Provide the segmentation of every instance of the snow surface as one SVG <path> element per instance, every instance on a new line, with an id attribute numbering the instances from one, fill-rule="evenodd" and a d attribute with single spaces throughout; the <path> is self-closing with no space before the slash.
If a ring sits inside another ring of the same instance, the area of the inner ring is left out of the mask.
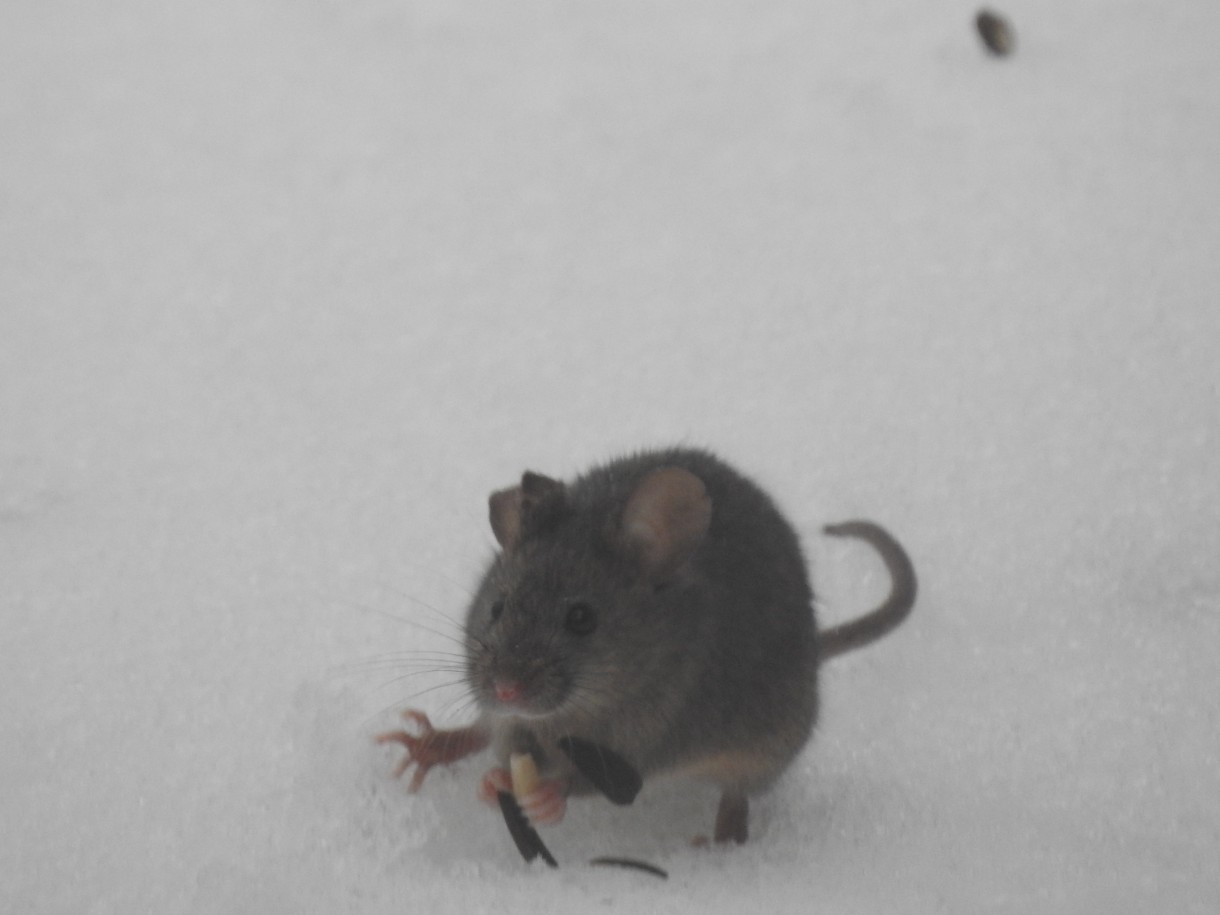
<path id="1" fill-rule="evenodd" d="M 1220 89 L 1220 5 L 1211 0 L 1005 0 L 1019 40 L 1011 60 L 989 59 L 970 29 L 975 5 L 949 0 L 591 2 L 587 0 L 215 0 L 206 4 L 14 0 L 0 27 L 0 734 L 0 909 L 7 912 L 744 912 L 1217 912 L 1220 903 Z M 469 706 L 448 661 L 470 584 L 491 551 L 484 497 L 528 467 L 561 476 L 642 444 L 710 445 L 772 490 L 805 537 L 826 620 L 847 618 L 876 599 L 885 582 L 868 551 L 818 536 L 823 523 L 860 514 L 886 522 L 911 548 L 924 586 L 913 618 L 885 643 L 826 667 L 820 733 L 780 785 L 756 806 L 752 844 L 730 851 L 691 849 L 687 839 L 709 827 L 714 798 L 701 788 L 657 782 L 627 811 L 583 802 L 546 839 L 566 866 L 555 874 L 521 864 L 498 819 L 472 797 L 483 759 L 435 773 L 415 798 L 389 777 L 396 756 L 368 739 L 410 704 L 459 724 Z M 579 865 L 609 852 L 647 858 L 669 869 L 670 881 Z"/>

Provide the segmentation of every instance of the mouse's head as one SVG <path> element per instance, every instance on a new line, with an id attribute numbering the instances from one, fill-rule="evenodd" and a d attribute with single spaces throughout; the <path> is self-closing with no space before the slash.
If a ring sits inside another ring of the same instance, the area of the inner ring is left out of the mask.
<path id="1" fill-rule="evenodd" d="M 519 485 L 493 494 L 489 501 L 491 527 L 501 547 L 470 608 L 466 625 L 468 680 L 482 709 L 493 714 L 510 715 L 566 726 L 592 719 L 622 700 L 632 680 L 643 676 L 666 646 L 680 645 L 692 622 L 677 609 L 691 558 L 708 532 L 712 506 L 702 481 L 684 468 L 666 467 L 643 474 L 639 479 L 572 487 L 534 473 L 525 473 Z"/>

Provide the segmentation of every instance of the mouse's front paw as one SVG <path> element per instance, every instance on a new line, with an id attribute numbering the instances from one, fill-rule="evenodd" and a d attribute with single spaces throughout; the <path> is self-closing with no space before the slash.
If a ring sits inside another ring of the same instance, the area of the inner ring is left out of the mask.
<path id="1" fill-rule="evenodd" d="M 569 780 L 561 778 L 549 779 L 538 779 L 524 796 L 515 796 L 518 804 L 526 817 L 533 826 L 558 824 L 564 818 L 569 790 Z M 510 772 L 503 768 L 493 768 L 484 775 L 478 793 L 480 800 L 492 807 L 498 807 L 498 795 L 503 792 L 513 793 L 513 784 Z"/>
<path id="2" fill-rule="evenodd" d="M 498 809 L 498 794 L 503 793 L 512 793 L 512 785 L 511 776 L 508 770 L 503 768 L 493 768 L 484 775 L 479 788 L 478 796 L 481 801 L 491 807 Z"/>
<path id="3" fill-rule="evenodd" d="M 429 770 L 435 765 L 452 763 L 481 750 L 487 746 L 490 738 L 485 730 L 477 726 L 448 730 L 436 730 L 424 713 L 414 710 L 403 712 L 403 718 L 414 726 L 415 734 L 405 729 L 380 734 L 375 738 L 378 743 L 399 743 L 406 749 L 406 754 L 395 770 L 394 777 L 402 776 L 410 766 L 416 766 L 407 790 L 413 793 L 419 790 Z"/>
<path id="4" fill-rule="evenodd" d="M 517 798 L 522 811 L 533 825 L 554 825 L 562 821 L 566 812 L 567 797 L 569 788 L 568 779 L 541 779 L 533 790 L 523 797 Z"/>

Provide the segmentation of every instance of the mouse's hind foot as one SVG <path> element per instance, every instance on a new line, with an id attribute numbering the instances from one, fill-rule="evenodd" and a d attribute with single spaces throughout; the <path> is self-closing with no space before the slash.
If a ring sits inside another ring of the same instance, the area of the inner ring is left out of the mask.
<path id="1" fill-rule="evenodd" d="M 722 794 L 718 808 L 714 831 L 714 841 L 719 844 L 730 842 L 741 844 L 745 843 L 748 837 L 749 804 L 747 795 L 742 791 L 735 789 L 726 789 Z"/>

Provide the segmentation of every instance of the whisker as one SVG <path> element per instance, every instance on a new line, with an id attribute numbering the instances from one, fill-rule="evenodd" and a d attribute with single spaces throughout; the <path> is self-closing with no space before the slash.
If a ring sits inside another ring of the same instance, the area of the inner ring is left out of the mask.
<path id="1" fill-rule="evenodd" d="M 463 643 L 460 624 L 429 604 L 404 594 L 404 598 L 431 612 L 440 618 L 447 626 L 457 630 L 457 632 L 440 629 L 422 622 L 412 617 L 349 598 L 338 598 L 336 601 L 356 610 L 375 615 L 415 628 L 459 645 Z"/>
<path id="2" fill-rule="evenodd" d="M 437 607 L 415 596 L 388 582 L 382 581 L 380 586 L 402 600 L 407 601 L 431 613 L 442 622 L 455 627 L 460 625 L 459 621 Z M 467 593 L 469 599 L 473 599 L 474 594 L 466 588 L 461 589 Z"/>
<path id="3" fill-rule="evenodd" d="M 394 711 L 401 712 L 409 706 L 414 704 L 418 698 L 438 690 L 449 689 L 463 686 L 459 681 L 449 681 L 440 683 L 419 691 L 406 698 L 400 698 L 389 704 L 381 707 L 364 718 L 361 723 L 361 728 L 367 728 L 376 720 L 384 717 L 389 713 Z M 388 686 L 393 684 L 384 684 Z"/>
<path id="4" fill-rule="evenodd" d="M 462 659 L 443 659 L 431 659 L 426 662 L 413 663 L 399 660 L 385 660 L 365 662 L 356 662 L 332 667 L 327 673 L 332 679 L 355 680 L 387 674 L 397 674 L 415 676 L 431 674 L 449 674 L 465 677 L 466 665 Z"/>
<path id="5" fill-rule="evenodd" d="M 455 684 L 451 681 L 447 682 L 439 683 L 416 692 L 411 696 L 411 701 L 416 701 L 421 697 L 437 691 L 438 690 L 451 689 Z"/>
<path id="6" fill-rule="evenodd" d="M 407 684 L 420 678 L 433 675 L 433 671 L 419 671 L 402 674 L 382 682 L 369 692 L 381 692 Z M 408 700 L 413 701 L 420 696 L 434 689 L 452 687 L 457 681 L 448 678 L 440 683 L 412 693 Z M 448 673 L 458 673 L 456 670 Z"/>
<path id="7" fill-rule="evenodd" d="M 475 597 L 475 592 L 470 588 L 469 583 L 458 579 L 442 571 L 434 566 L 429 566 L 425 571 L 440 577 L 448 584 L 453 586 L 471 598 Z M 400 591 L 402 590 L 390 581 L 383 579 L 379 579 L 377 584 L 389 591 L 401 594 L 408 599 L 415 599 Z"/>
<path id="8" fill-rule="evenodd" d="M 478 711 L 477 697 L 468 691 L 465 695 L 460 695 L 448 701 L 442 708 L 442 713 L 449 717 L 458 718 L 477 717 Z"/>
<path id="9" fill-rule="evenodd" d="M 457 653 L 403 653 L 399 652 L 359 659 L 347 662 L 341 662 L 331 666 L 340 670 L 358 670 L 377 666 L 400 665 L 445 665 L 465 662 L 465 656 Z"/>

